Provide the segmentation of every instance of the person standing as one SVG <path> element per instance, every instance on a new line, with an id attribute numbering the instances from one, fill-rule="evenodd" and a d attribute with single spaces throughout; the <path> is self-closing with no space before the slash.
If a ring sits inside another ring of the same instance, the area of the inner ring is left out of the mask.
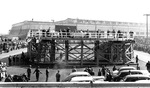
<path id="1" fill-rule="evenodd" d="M 106 74 L 106 70 L 105 66 L 102 66 L 102 70 L 100 71 L 102 71 L 102 75 L 105 76 Z"/>
<path id="2" fill-rule="evenodd" d="M 108 31 L 107 29 L 107 39 L 109 37 L 110 33 L 109 29 Z"/>
<path id="3" fill-rule="evenodd" d="M 47 66 L 46 71 L 46 82 L 48 82 L 49 74 L 49 68 Z"/>
<path id="4" fill-rule="evenodd" d="M 95 74 L 93 70 L 93 68 L 91 68 L 90 75 L 92 76 L 96 75 Z"/>
<path id="5" fill-rule="evenodd" d="M 117 70 L 116 66 L 114 65 L 113 67 L 113 71 Z"/>
<path id="6" fill-rule="evenodd" d="M 11 56 L 8 57 L 9 66 L 13 65 L 10 63 L 12 63 Z"/>
<path id="7" fill-rule="evenodd" d="M 112 34 L 115 39 L 115 33 L 116 33 L 114 29 L 113 28 Z"/>
<path id="8" fill-rule="evenodd" d="M 121 38 L 121 31 L 119 29 L 117 32 L 117 37 L 120 38 Z"/>
<path id="9" fill-rule="evenodd" d="M 66 30 L 67 34 L 67 37 L 70 37 L 70 28 L 68 26 Z"/>
<path id="10" fill-rule="evenodd" d="M 75 66 L 74 66 L 72 70 L 72 72 L 76 72 L 77 70 Z"/>
<path id="11" fill-rule="evenodd" d="M 112 81 L 112 76 L 110 70 L 108 68 L 108 72 L 106 76 L 106 81 L 110 81 L 108 82 Z"/>
<path id="12" fill-rule="evenodd" d="M 36 73 L 36 81 L 39 81 L 39 75 L 42 74 L 40 70 L 39 71 L 39 66 L 37 66 L 37 68 L 35 70 L 33 74 Z"/>
<path id="13" fill-rule="evenodd" d="M 60 82 L 60 78 L 61 76 L 59 72 L 59 69 L 58 72 L 56 74 L 56 82 Z"/>
<path id="14" fill-rule="evenodd" d="M 102 75 L 101 70 L 102 69 L 99 69 L 98 74 L 98 76 L 101 76 Z"/>
<path id="15" fill-rule="evenodd" d="M 88 72 L 87 67 L 84 69 L 84 72 Z"/>
<path id="16" fill-rule="evenodd" d="M 136 63 L 138 63 L 138 59 L 139 61 L 138 56 L 138 55 L 136 55 Z"/>
<path id="17" fill-rule="evenodd" d="M 27 67 L 27 74 L 28 80 L 30 80 L 31 72 L 31 66 L 30 64 L 28 69 Z"/>
<path id="18" fill-rule="evenodd" d="M 13 59 L 13 65 L 15 65 L 16 60 L 16 56 L 14 54 Z"/>
<path id="19" fill-rule="evenodd" d="M 150 62 L 149 60 L 146 64 L 147 69 L 150 73 L 149 68 L 150 70 Z"/>
<path id="20" fill-rule="evenodd" d="M 91 69 L 89 65 L 87 69 L 88 73 L 92 72 L 91 71 Z"/>
<path id="21" fill-rule="evenodd" d="M 63 56 L 63 52 L 61 50 L 60 52 L 60 60 L 62 60 Z"/>

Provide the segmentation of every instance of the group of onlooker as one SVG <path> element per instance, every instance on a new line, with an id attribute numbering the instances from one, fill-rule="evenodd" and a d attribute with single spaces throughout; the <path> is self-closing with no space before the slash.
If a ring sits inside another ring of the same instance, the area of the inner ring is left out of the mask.
<path id="1" fill-rule="evenodd" d="M 2 54 L 4 52 L 9 52 L 10 51 L 19 49 L 27 47 L 27 43 L 22 41 L 16 41 L 18 42 L 10 40 L 8 41 L 9 40 L 5 41 L 0 41 L 0 54 Z"/>
<path id="2" fill-rule="evenodd" d="M 32 71 L 32 66 L 30 64 L 26 71 L 26 75 L 25 73 L 20 75 L 15 75 L 5 74 L 5 82 L 27 82 L 31 80 L 32 72 L 33 72 L 34 75 L 35 73 L 36 81 L 39 81 L 40 74 L 44 74 L 40 71 L 39 66 L 36 67 L 34 71 Z M 50 70 L 49 72 L 49 67 L 47 67 L 45 71 L 45 79 L 46 77 L 45 81 L 48 82 L 49 76 Z M 61 71 L 58 70 L 55 75 L 56 79 L 56 82 L 60 82 L 60 78 L 61 76 L 59 72 Z"/>
<path id="3" fill-rule="evenodd" d="M 0 61 L 0 80 L 4 79 L 6 77 L 7 67 L 6 63 Z"/>
<path id="4" fill-rule="evenodd" d="M 136 50 L 146 52 L 150 54 L 150 45 L 149 47 L 150 43 L 150 38 L 146 39 L 148 38 L 140 37 L 142 38 L 138 37 L 135 37 L 135 39 L 134 50 Z"/>
<path id="5" fill-rule="evenodd" d="M 8 64 L 9 66 L 16 65 L 25 65 L 29 64 L 29 60 L 25 54 L 26 53 L 22 52 L 21 55 L 17 55 L 9 56 L 8 59 Z"/>
<path id="6" fill-rule="evenodd" d="M 39 80 L 40 73 L 41 74 L 43 73 L 39 70 L 39 66 L 37 66 L 33 73 L 34 74 L 35 72 L 36 80 L 36 81 L 40 81 Z M 27 77 L 29 81 L 31 78 L 32 68 L 31 70 L 31 65 L 29 65 L 29 67 L 27 69 Z M 49 72 L 49 67 L 47 67 L 45 71 L 46 79 L 45 81 L 48 82 L 49 75 L 50 71 Z M 61 76 L 59 72 L 59 70 L 58 70 L 55 76 L 56 76 L 56 82 L 60 82 L 60 76 Z"/>

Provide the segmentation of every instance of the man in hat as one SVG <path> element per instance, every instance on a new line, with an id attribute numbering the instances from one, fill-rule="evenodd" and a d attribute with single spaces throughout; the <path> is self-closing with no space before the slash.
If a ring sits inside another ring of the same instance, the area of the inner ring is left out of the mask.
<path id="1" fill-rule="evenodd" d="M 39 66 L 37 66 L 37 67 L 33 73 L 33 74 L 36 73 L 36 81 L 39 81 L 39 75 L 43 73 L 39 70 Z"/>
<path id="2" fill-rule="evenodd" d="M 60 82 L 60 76 L 61 76 L 59 72 L 59 69 L 58 72 L 56 74 L 56 82 Z"/>
<path id="3" fill-rule="evenodd" d="M 28 80 L 30 80 L 31 72 L 31 65 L 29 65 L 29 68 L 27 70 L 27 74 Z"/>
<path id="4" fill-rule="evenodd" d="M 46 70 L 46 83 L 48 81 L 49 75 L 49 67 L 47 67 Z"/>

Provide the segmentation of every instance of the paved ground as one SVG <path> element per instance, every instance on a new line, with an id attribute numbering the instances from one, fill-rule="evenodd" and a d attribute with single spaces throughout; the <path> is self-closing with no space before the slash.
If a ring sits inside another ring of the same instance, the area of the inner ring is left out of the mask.
<path id="1" fill-rule="evenodd" d="M 55 75 L 57 71 L 58 70 L 60 70 L 61 78 L 61 80 L 65 78 L 67 75 L 71 73 L 71 69 L 63 68 L 64 69 L 50 69 L 50 73 L 49 82 L 55 82 Z M 150 54 L 145 53 L 143 52 L 135 51 L 135 55 L 138 55 L 140 60 L 139 63 L 140 67 L 142 70 L 146 70 L 146 69 L 145 65 L 148 60 L 150 56 Z M 13 66 L 10 67 L 9 66 L 7 70 L 9 74 L 19 74 L 26 73 L 26 71 L 27 67 Z M 26 52 L 26 49 L 22 49 L 20 50 L 12 51 L 8 53 L 1 54 L 0 56 L 1 60 L 6 62 L 7 62 L 7 61 L 6 57 L 10 55 L 20 54 L 22 51 L 25 52 Z M 39 81 L 44 82 L 45 80 L 45 68 L 41 68 L 40 70 L 42 73 L 40 76 Z M 31 79 L 30 81 L 34 82 L 36 80 L 35 78 L 35 74 L 33 74 L 33 73 L 35 69 L 36 68 L 32 68 L 32 72 Z M 98 69 L 101 67 L 93 67 L 95 74 L 96 75 L 97 75 Z M 83 71 L 84 68 L 79 68 L 76 70 L 80 71 Z M 112 66 L 107 66 L 111 69 L 112 69 Z M 116 66 L 119 68 L 122 66 Z M 6 58 L 4 59 L 2 60 L 2 58 Z"/>

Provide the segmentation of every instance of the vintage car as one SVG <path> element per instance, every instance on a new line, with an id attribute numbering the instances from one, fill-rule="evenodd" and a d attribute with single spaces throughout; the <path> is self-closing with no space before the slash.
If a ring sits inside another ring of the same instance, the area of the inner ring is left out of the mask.
<path id="1" fill-rule="evenodd" d="M 116 81 L 114 82 L 119 81 L 125 77 L 125 76 L 130 75 L 139 74 L 143 74 L 144 76 L 144 73 L 140 70 L 124 70 L 120 72 L 117 76 L 113 78 L 113 81 Z"/>
<path id="2" fill-rule="evenodd" d="M 123 67 L 122 67 L 118 70 L 113 71 L 113 72 L 112 76 L 115 77 L 122 71 L 125 70 L 136 70 L 136 68 L 134 67 L 129 66 L 125 66 Z"/>
<path id="3" fill-rule="evenodd" d="M 106 78 L 103 76 L 79 76 L 77 77 L 73 77 L 70 82 L 87 82 L 100 83 L 105 82 L 104 79 Z"/>
<path id="4" fill-rule="evenodd" d="M 69 81 L 72 82 L 94 82 L 93 78 L 91 77 L 93 76 L 77 76 L 79 77 L 74 77 Z"/>
<path id="5" fill-rule="evenodd" d="M 127 76 L 123 78 L 124 79 L 120 81 L 122 82 L 135 82 L 139 80 L 150 80 L 150 77 L 148 75 L 144 75 L 140 74 L 141 75 L 127 75 Z"/>
<path id="6" fill-rule="evenodd" d="M 83 76 L 87 76 L 90 77 L 91 75 L 87 72 L 74 72 L 72 73 L 63 80 L 61 81 L 64 82 L 70 82 L 73 77 L 76 77 L 81 76 L 79 77 Z"/>

